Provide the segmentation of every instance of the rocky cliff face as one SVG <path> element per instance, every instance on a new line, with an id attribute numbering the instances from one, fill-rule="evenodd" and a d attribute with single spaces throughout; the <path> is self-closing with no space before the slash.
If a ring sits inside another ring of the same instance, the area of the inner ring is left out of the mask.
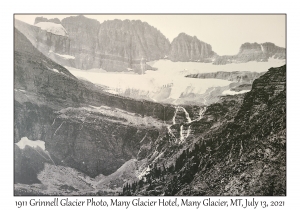
<path id="1" fill-rule="evenodd" d="M 59 36 L 50 32 L 43 30 L 39 27 L 29 25 L 18 20 L 15 21 L 15 27 L 23 33 L 31 42 L 36 48 L 58 63 L 65 66 L 69 66 L 81 69 L 101 68 L 110 71 L 124 71 L 133 70 L 140 73 L 141 67 L 140 63 L 142 58 L 148 61 L 163 58 L 169 51 L 170 43 L 163 34 L 153 27 L 144 22 L 138 21 L 120 20 L 106 21 L 101 24 L 98 21 L 81 16 L 64 18 L 59 24 L 66 30 L 67 36 Z M 36 26 L 40 26 L 43 23 L 58 23 L 57 20 L 48 20 L 44 18 L 37 18 L 35 22 Z M 150 66 L 146 65 L 146 69 L 152 69 Z"/>
<path id="2" fill-rule="evenodd" d="M 112 21 L 106 21 L 101 24 L 98 34 L 98 43 L 99 47 L 97 53 L 102 57 L 103 65 L 104 69 L 111 64 L 111 60 L 115 59 L 119 62 L 113 68 L 116 70 L 121 68 L 124 63 L 126 67 L 134 69 L 139 69 L 141 57 L 149 61 L 158 59 L 162 58 L 167 55 L 169 50 L 170 44 L 164 35 L 155 28 L 149 25 L 148 23 L 139 21 L 131 21 L 127 20 L 123 21 L 119 20 L 114 20 Z"/>
<path id="3" fill-rule="evenodd" d="M 243 63 L 251 61 L 263 62 L 267 62 L 269 58 L 281 59 L 285 59 L 286 57 L 286 52 L 285 48 L 279 47 L 272 43 L 267 42 L 262 44 L 254 43 L 245 43 L 241 45 L 239 52 L 237 55 L 229 56 L 218 56 L 213 63 L 216 64 L 221 65 L 229 63 Z"/>
<path id="4" fill-rule="evenodd" d="M 212 46 L 208 44 L 199 40 L 198 38 L 194 36 L 194 37 L 188 35 L 184 33 L 181 33 L 172 41 L 170 50 L 169 55 L 170 60 L 175 61 L 183 61 L 188 62 L 186 61 L 206 62 L 210 62 L 211 60 L 215 55 L 215 54 L 212 50 Z"/>
<path id="5" fill-rule="evenodd" d="M 96 50 L 98 46 L 98 37 L 97 37 L 100 25 L 98 21 L 81 16 L 74 17 L 69 17 L 62 20 L 62 24 L 69 33 L 69 38 L 70 46 L 66 54 L 76 57 L 74 59 L 75 63 L 73 67 L 81 69 L 101 68 L 99 56 L 96 55 Z"/>
<path id="6" fill-rule="evenodd" d="M 227 80 L 240 83 L 251 83 L 251 85 L 253 81 L 258 78 L 266 72 L 264 72 L 260 73 L 256 72 L 238 71 L 234 71 L 236 72 L 222 72 L 204 73 L 187 75 L 186 77 L 196 78 L 200 78 L 204 79 L 209 78 L 220 79 Z"/>
<path id="7" fill-rule="evenodd" d="M 151 123 L 142 117 L 136 116 L 132 113 L 126 113 L 122 116 L 122 111 L 111 109 L 107 107 L 101 107 L 97 108 L 89 107 L 84 108 L 69 108 L 60 110 L 58 113 L 46 135 L 45 141 L 48 149 L 55 158 L 59 159 L 63 163 L 59 163 L 76 169 L 83 172 L 89 176 L 94 177 L 100 174 L 108 175 L 114 172 L 129 159 L 137 158 L 140 147 L 155 140 L 159 135 L 159 131 L 163 124 L 155 121 Z M 142 143 L 139 142 L 144 139 Z"/>

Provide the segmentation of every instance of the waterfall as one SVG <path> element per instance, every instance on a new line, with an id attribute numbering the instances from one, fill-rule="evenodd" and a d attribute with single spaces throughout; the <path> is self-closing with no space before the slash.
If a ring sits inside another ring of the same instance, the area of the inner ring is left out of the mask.
<path id="1" fill-rule="evenodd" d="M 201 120 L 203 118 L 204 114 L 207 109 L 207 107 L 201 107 L 199 110 L 199 114 L 198 118 L 192 121 L 193 122 Z"/>
<path id="2" fill-rule="evenodd" d="M 178 107 L 184 110 L 182 111 L 186 112 L 185 113 L 186 118 L 189 124 L 190 122 L 191 124 L 191 117 L 190 119 L 189 114 L 184 107 Z"/>
<path id="3" fill-rule="evenodd" d="M 264 49 L 262 45 L 263 44 L 260 44 L 262 52 L 264 53 Z"/>
<path id="4" fill-rule="evenodd" d="M 168 127 L 167 125 L 168 131 L 168 133 L 176 139 L 176 138 L 171 129 L 170 130 L 171 125 L 169 125 Z"/>
<path id="5" fill-rule="evenodd" d="M 56 135 L 56 133 L 65 122 L 64 120 L 59 127 L 55 130 L 54 135 Z"/>
<path id="6" fill-rule="evenodd" d="M 194 120 L 191 120 L 189 114 L 184 107 L 178 106 L 176 106 L 175 109 L 174 115 L 172 121 L 174 126 L 176 123 L 176 119 L 177 113 L 179 110 L 183 110 L 184 111 L 187 122 L 182 124 L 180 127 L 180 133 L 179 131 L 180 136 L 177 140 L 171 129 L 171 127 L 172 125 L 167 126 L 168 132 L 171 136 L 175 138 L 175 142 L 177 142 L 179 139 L 179 144 L 183 143 L 188 136 L 190 135 L 191 131 L 191 125 L 187 125 L 189 126 L 186 128 L 184 127 L 188 126 L 185 124 L 189 124 L 193 122 L 198 121 L 202 119 L 207 108 L 206 106 L 200 108 L 198 117 Z"/>
<path id="7" fill-rule="evenodd" d="M 182 142 L 185 138 L 183 134 L 183 125 L 181 125 L 180 128 L 180 142 Z"/>
<path id="8" fill-rule="evenodd" d="M 181 126 L 180 129 L 180 143 L 179 141 L 180 144 L 183 143 L 186 138 L 190 135 L 191 129 L 190 130 L 191 125 L 190 124 L 185 132 L 182 124 Z"/>
<path id="9" fill-rule="evenodd" d="M 202 119 L 207 108 L 208 107 L 202 107 L 204 108 L 200 108 L 199 113 L 198 121 Z"/>
<path id="10" fill-rule="evenodd" d="M 147 135 L 147 132 L 140 142 L 141 144 L 143 142 Z"/>
<path id="11" fill-rule="evenodd" d="M 56 165 L 52 158 L 51 157 L 48 151 L 45 151 L 45 152 L 48 156 L 50 160 L 51 160 L 54 165 Z"/>
<path id="12" fill-rule="evenodd" d="M 190 130 L 191 124 L 190 126 L 189 124 L 187 133 L 186 138 L 190 135 L 191 129 Z"/>
<path id="13" fill-rule="evenodd" d="M 176 116 L 178 110 L 176 106 L 175 109 L 174 115 L 172 120 L 173 122 L 173 126 L 174 124 L 175 126 L 176 122 L 175 120 Z"/>
<path id="14" fill-rule="evenodd" d="M 178 106 L 174 108 L 176 109 L 175 110 L 174 115 L 172 121 L 173 121 L 173 125 L 176 124 L 176 118 L 177 112 L 181 109 L 184 111 L 186 119 L 188 123 L 191 123 L 192 121 L 189 115 L 189 114 L 184 107 Z"/>

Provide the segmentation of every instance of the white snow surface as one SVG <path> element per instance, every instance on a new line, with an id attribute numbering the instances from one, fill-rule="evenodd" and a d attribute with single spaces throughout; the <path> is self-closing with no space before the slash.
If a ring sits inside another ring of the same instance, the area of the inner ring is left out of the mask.
<path id="1" fill-rule="evenodd" d="M 67 75 L 65 73 L 61 72 L 54 68 L 53 69 L 49 69 L 57 73 L 59 73 L 65 75 Z"/>
<path id="2" fill-rule="evenodd" d="M 57 69 L 56 69 L 55 68 L 51 70 L 55 71 L 53 72 L 60 73 Z"/>
<path id="3" fill-rule="evenodd" d="M 74 56 L 61 54 L 55 53 L 57 55 L 65 59 L 75 59 L 75 57 Z"/>
<path id="4" fill-rule="evenodd" d="M 34 25 L 38 27 L 39 27 L 43 30 L 47 30 L 46 31 L 51 33 L 54 34 L 62 36 L 68 36 L 68 34 L 65 28 L 60 24 L 58 24 L 50 22 L 40 22 Z"/>
<path id="5" fill-rule="evenodd" d="M 26 137 L 22 137 L 20 141 L 17 143 L 15 143 L 20 149 L 24 149 L 26 145 L 27 146 L 31 146 L 29 147 L 35 148 L 39 147 L 43 150 L 45 151 L 45 142 L 40 140 L 34 140 L 36 141 L 30 140 Z"/>
<path id="6" fill-rule="evenodd" d="M 107 73 L 77 70 L 73 68 L 66 67 L 72 74 L 79 78 L 83 78 L 91 82 L 96 84 L 103 85 L 109 88 L 108 92 L 115 94 L 120 93 L 124 93 L 127 89 L 143 91 L 151 93 L 160 91 L 163 87 L 170 86 L 171 88 L 171 92 L 168 98 L 175 99 L 179 99 L 182 93 L 186 94 L 190 93 L 203 94 L 210 87 L 222 86 L 226 86 L 230 84 L 230 81 L 215 79 L 208 79 L 188 78 L 183 75 L 179 72 L 173 72 L 168 69 L 161 71 L 146 71 L 146 73 L 142 75 L 137 74 L 119 73 Z"/>
<path id="7" fill-rule="evenodd" d="M 231 81 L 216 79 L 208 79 L 190 78 L 184 76 L 191 74 L 204 73 L 222 71 L 230 72 L 233 71 L 246 71 L 265 72 L 271 67 L 278 67 L 285 64 L 285 60 L 271 59 L 267 62 L 252 62 L 236 64 L 218 65 L 214 65 L 210 63 L 188 62 L 173 62 L 169 60 L 161 59 L 163 60 L 148 62 L 154 67 L 158 69 L 156 71 L 150 70 L 145 71 L 145 74 L 135 74 L 132 72 L 107 72 L 91 70 L 82 70 L 64 66 L 75 76 L 87 80 L 95 84 L 106 86 L 106 91 L 115 94 L 121 94 L 125 95 L 126 91 L 137 91 L 136 94 L 140 94 L 147 95 L 155 101 L 158 99 L 152 96 L 158 93 L 162 92 L 166 89 L 170 90 L 165 99 L 172 101 L 172 103 L 176 104 L 176 100 L 181 99 L 185 96 L 192 94 L 200 95 L 205 93 L 209 88 L 216 87 L 224 87 L 229 85 Z M 243 93 L 241 91 L 235 94 Z"/>
<path id="8" fill-rule="evenodd" d="M 243 90 L 238 92 L 236 91 L 226 90 L 222 92 L 222 95 L 233 95 L 245 93 L 251 91 L 249 90 Z"/>

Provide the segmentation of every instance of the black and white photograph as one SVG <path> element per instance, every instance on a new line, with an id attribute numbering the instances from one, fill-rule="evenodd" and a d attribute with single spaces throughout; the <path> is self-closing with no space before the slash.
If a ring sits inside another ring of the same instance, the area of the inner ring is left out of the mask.
<path id="1" fill-rule="evenodd" d="M 14 14 L 13 87 L 13 155 L 14 162 L 13 179 L 14 196 L 287 196 L 286 113 L 286 13 L 273 14 Z"/>

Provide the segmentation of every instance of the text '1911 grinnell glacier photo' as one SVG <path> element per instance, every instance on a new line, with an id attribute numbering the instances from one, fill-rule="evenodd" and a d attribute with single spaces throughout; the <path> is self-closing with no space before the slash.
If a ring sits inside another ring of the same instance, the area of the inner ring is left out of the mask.
<path id="1" fill-rule="evenodd" d="M 43 196 L 77 195 L 88 196 L 286 196 L 286 16 L 281 14 L 265 15 L 94 15 L 69 14 L 20 15 L 15 14 L 14 20 L 14 196 L 38 195 Z"/>

